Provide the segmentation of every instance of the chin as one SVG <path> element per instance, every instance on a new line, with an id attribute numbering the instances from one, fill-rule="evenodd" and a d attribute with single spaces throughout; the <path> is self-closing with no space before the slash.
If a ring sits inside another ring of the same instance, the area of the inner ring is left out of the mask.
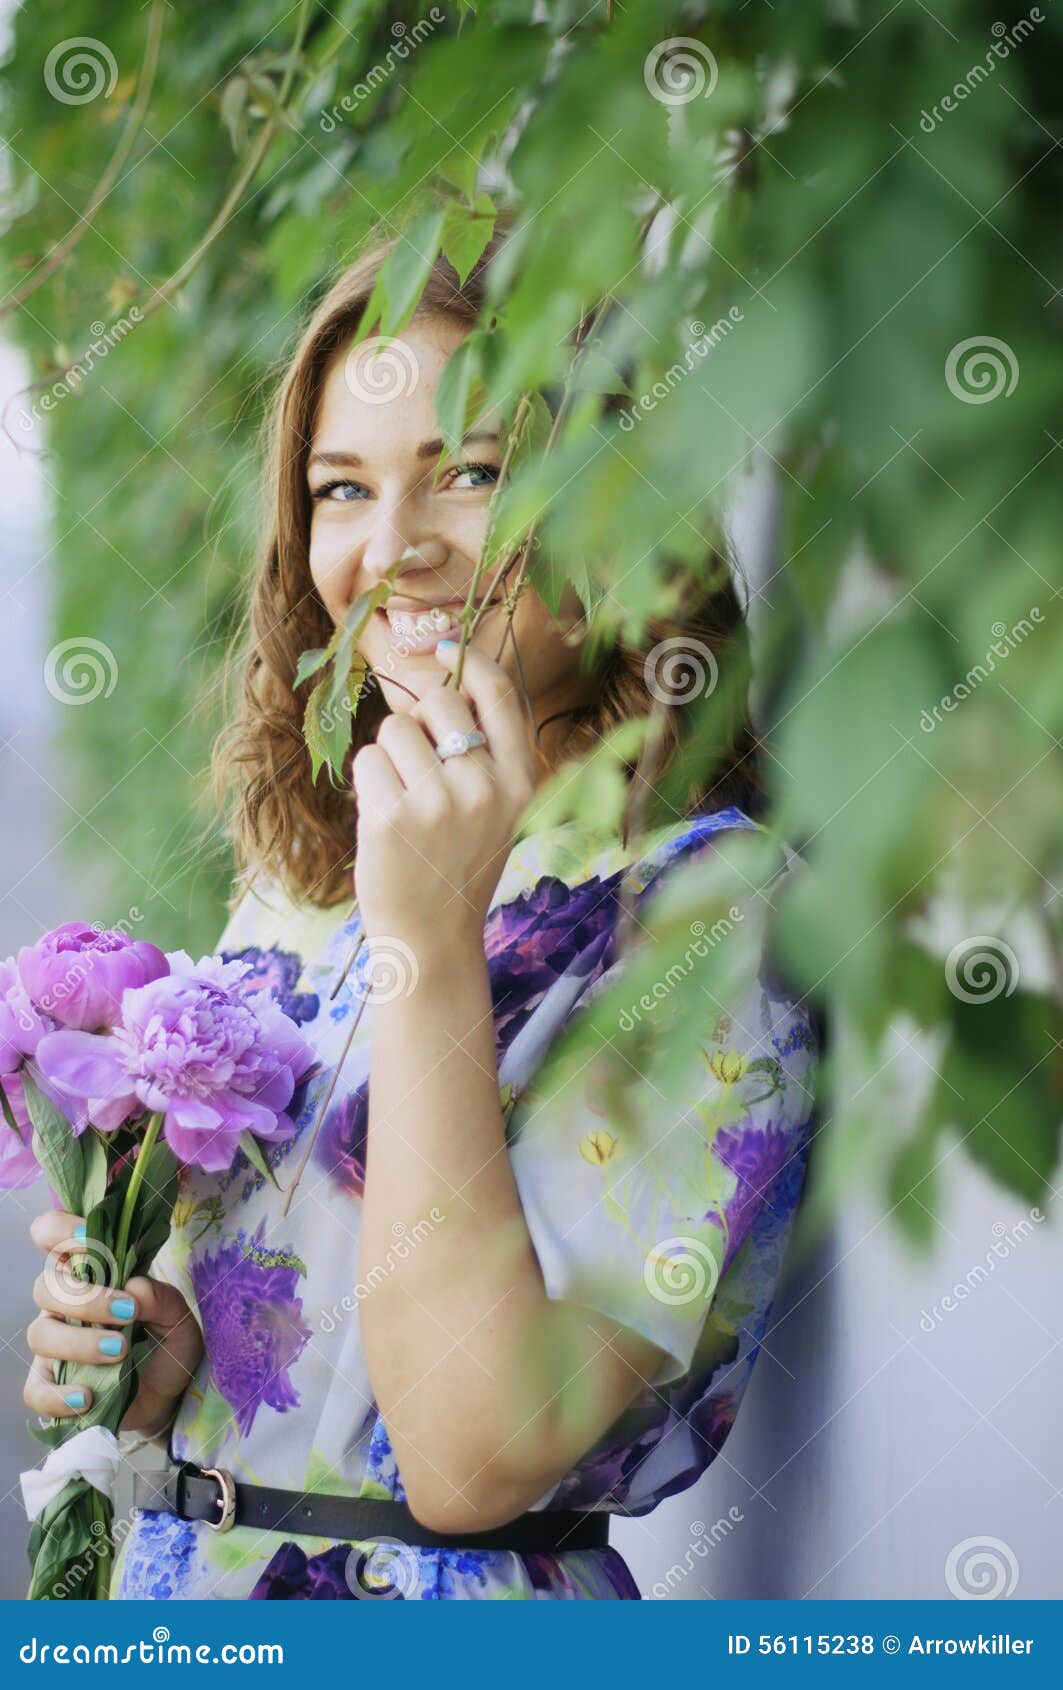
<path id="1" fill-rule="evenodd" d="M 391 647 L 383 650 L 364 654 L 375 673 L 382 696 L 389 710 L 397 714 L 409 713 L 420 699 L 434 687 L 440 685 L 445 672 L 432 653 L 398 656 Z"/>

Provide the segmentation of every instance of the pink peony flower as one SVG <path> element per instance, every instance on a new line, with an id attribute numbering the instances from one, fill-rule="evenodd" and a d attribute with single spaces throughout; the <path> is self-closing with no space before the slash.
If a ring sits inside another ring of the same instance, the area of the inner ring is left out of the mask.
<path id="1" fill-rule="evenodd" d="M 33 1055 L 42 1036 L 54 1026 L 54 1022 L 35 1008 L 19 975 L 14 957 L 0 960 L 0 1074 L 12 1074 L 21 1067 L 26 1057 Z"/>
<path id="2" fill-rule="evenodd" d="M 242 996 L 239 985 L 250 965 L 205 957 L 196 965 L 184 951 L 169 955 L 170 973 L 141 986 L 126 988 L 121 1000 L 121 1020 L 108 1035 L 64 1030 L 45 1034 L 38 1046 L 35 1059 L 44 1078 L 62 1094 L 88 1099 L 88 1119 L 103 1131 L 112 1131 L 130 1115 L 145 1110 L 164 1114 L 164 1135 L 178 1159 L 215 1172 L 229 1169 L 243 1131 L 272 1142 L 290 1136 L 295 1126 L 285 1112 L 299 1079 L 313 1062 L 313 1053 L 293 1022 L 263 993 Z"/>
<path id="3" fill-rule="evenodd" d="M 118 1017 L 123 990 L 142 986 L 168 973 L 166 954 L 147 941 L 135 941 L 118 930 L 99 930 L 79 922 L 69 922 L 49 931 L 33 947 L 23 947 L 18 954 L 18 971 L 22 984 L 35 1006 L 66 1028 L 90 1031 L 107 1030 Z"/>
<path id="4" fill-rule="evenodd" d="M 10 1072 L 0 1079 L 0 1084 L 17 1127 L 17 1132 L 11 1129 L 5 1114 L 0 1114 L 0 1190 L 22 1189 L 40 1177 L 41 1169 L 32 1149 L 32 1125 L 24 1101 L 21 1078 Z"/>

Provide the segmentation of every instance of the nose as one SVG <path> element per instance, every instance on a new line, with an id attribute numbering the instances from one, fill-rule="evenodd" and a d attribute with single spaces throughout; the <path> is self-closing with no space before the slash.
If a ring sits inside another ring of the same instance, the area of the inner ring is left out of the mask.
<path id="1" fill-rule="evenodd" d="M 446 561 L 449 549 L 441 538 L 426 530 L 411 507 L 411 501 L 381 499 L 376 502 L 371 533 L 366 541 L 361 561 L 364 573 L 373 584 L 385 578 L 388 571 L 401 562 L 401 567 L 394 572 L 393 581 L 408 572 L 441 567 Z"/>

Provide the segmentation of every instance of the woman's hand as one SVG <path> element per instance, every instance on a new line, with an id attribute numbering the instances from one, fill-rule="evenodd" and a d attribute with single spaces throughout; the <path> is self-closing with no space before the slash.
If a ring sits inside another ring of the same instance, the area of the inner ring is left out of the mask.
<path id="1" fill-rule="evenodd" d="M 466 648 L 461 687 L 440 686 L 429 691 L 409 713 L 387 715 L 374 743 L 359 750 L 352 765 L 359 815 L 354 885 L 368 939 L 395 938 L 416 946 L 436 944 L 467 933 L 480 944 L 484 922 L 523 811 L 535 789 L 534 756 L 518 685 L 486 653 Z M 486 735 L 487 745 L 441 762 L 434 747 L 447 733 L 478 728 Z M 441 666 L 453 669 L 459 646 L 441 644 L 436 650 Z"/>
<path id="2" fill-rule="evenodd" d="M 122 1422 L 122 1428 L 153 1435 L 166 1427 L 203 1354 L 201 1330 L 179 1290 L 163 1281 L 137 1276 L 120 1289 L 92 1286 L 75 1278 L 70 1267 L 79 1250 L 74 1230 L 84 1224 L 78 1217 L 59 1210 L 48 1210 L 31 1223 L 31 1238 L 46 1254 L 45 1269 L 34 1284 L 34 1300 L 41 1311 L 28 1328 L 27 1339 L 33 1358 L 23 1395 L 28 1408 L 41 1415 L 72 1419 L 90 1408 L 93 1392 L 74 1381 L 62 1385 L 55 1382 L 54 1362 L 65 1361 L 117 1366 L 129 1350 L 131 1324 L 139 1319 L 158 1343 L 140 1370 L 138 1394 Z"/>

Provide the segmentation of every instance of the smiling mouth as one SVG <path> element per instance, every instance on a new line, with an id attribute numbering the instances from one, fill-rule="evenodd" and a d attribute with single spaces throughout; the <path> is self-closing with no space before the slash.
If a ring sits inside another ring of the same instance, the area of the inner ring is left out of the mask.
<path id="1" fill-rule="evenodd" d="M 464 599 L 452 606 L 434 606 L 421 608 L 416 611 L 385 608 L 383 612 L 387 626 L 390 645 L 406 655 L 430 652 L 446 636 L 459 633 L 461 612 L 464 607 Z"/>

